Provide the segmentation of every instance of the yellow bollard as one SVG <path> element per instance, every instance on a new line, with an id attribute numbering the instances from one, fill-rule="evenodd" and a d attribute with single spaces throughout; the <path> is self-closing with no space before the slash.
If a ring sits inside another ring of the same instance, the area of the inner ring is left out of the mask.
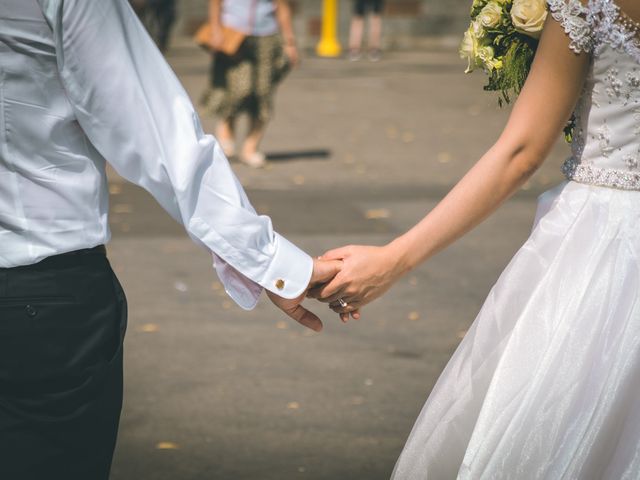
<path id="1" fill-rule="evenodd" d="M 323 0 L 322 24 L 320 41 L 317 46 L 316 51 L 318 56 L 325 57 L 338 57 L 341 53 L 341 46 L 338 40 L 337 35 L 338 9 L 338 0 Z"/>

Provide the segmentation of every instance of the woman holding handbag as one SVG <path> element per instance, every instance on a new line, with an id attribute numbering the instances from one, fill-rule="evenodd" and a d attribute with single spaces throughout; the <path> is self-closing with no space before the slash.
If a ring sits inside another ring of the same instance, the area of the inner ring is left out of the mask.
<path id="1" fill-rule="evenodd" d="M 211 83 L 203 98 L 203 104 L 219 121 L 216 130 L 216 135 L 228 157 L 235 156 L 234 128 L 237 117 L 242 113 L 247 113 L 250 118 L 249 132 L 239 152 L 239 161 L 253 168 L 262 168 L 266 162 L 264 154 L 258 150 L 273 109 L 273 97 L 275 89 L 291 66 L 297 64 L 298 56 L 291 20 L 291 11 L 287 0 L 209 0 L 209 19 L 211 26 L 211 42 L 214 53 L 211 71 Z"/>

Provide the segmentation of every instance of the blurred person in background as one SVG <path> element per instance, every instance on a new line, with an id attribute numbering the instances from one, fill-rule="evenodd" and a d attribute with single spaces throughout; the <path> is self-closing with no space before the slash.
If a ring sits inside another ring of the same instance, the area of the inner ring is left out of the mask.
<path id="1" fill-rule="evenodd" d="M 275 304 L 295 320 L 314 330 L 321 330 L 321 320 L 300 305 L 305 290 L 317 280 L 330 280 L 339 265 L 315 260 L 274 231 L 270 219 L 256 214 L 214 137 L 203 133 L 198 117 L 184 89 L 125 0 L 0 0 L 0 480 L 107 480 L 117 434 L 123 394 L 123 342 L 127 320 L 127 299 L 108 261 L 104 244 L 109 241 L 107 162 L 125 179 L 145 188 L 209 255 L 228 294 L 244 309 L 253 309 L 264 289 Z"/>
<path id="2" fill-rule="evenodd" d="M 223 25 L 247 35 L 235 55 L 227 55 L 217 51 L 212 57 L 210 85 L 203 97 L 203 104 L 211 114 L 217 118 L 216 136 L 228 158 L 236 155 L 235 126 L 238 116 L 245 112 L 249 117 L 249 131 L 238 154 L 239 160 L 250 167 L 261 168 L 266 164 L 266 156 L 258 149 L 272 114 L 275 89 L 291 67 L 298 63 L 298 55 L 291 17 L 291 10 L 287 0 L 209 0 L 209 16 L 212 28 L 212 43 L 214 48 L 223 42 Z"/>
<path id="3" fill-rule="evenodd" d="M 364 33 L 365 18 L 370 11 L 369 24 L 368 54 L 370 61 L 378 61 L 381 57 L 382 12 L 384 7 L 384 0 L 354 0 L 354 10 L 351 22 L 349 42 L 349 52 L 350 60 L 355 61 L 360 60 L 362 55 L 362 45 Z"/>
<path id="4" fill-rule="evenodd" d="M 168 48 L 171 31 L 176 18 L 176 0 L 130 0 L 132 6 L 161 51 L 166 52 Z"/>

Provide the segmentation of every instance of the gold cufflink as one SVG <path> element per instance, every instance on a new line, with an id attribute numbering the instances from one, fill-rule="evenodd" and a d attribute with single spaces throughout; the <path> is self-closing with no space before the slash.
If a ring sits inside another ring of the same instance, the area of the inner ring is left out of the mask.
<path id="1" fill-rule="evenodd" d="M 278 290 L 282 290 L 284 288 L 285 284 L 284 280 L 280 279 L 278 279 L 275 284 Z"/>

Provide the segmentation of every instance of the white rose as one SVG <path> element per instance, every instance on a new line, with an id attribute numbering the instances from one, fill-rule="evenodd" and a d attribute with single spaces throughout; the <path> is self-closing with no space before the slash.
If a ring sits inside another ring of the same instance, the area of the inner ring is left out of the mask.
<path id="1" fill-rule="evenodd" d="M 495 53 L 493 47 L 489 46 L 483 46 L 478 48 L 477 54 L 482 63 L 486 70 L 490 71 L 502 67 L 502 61 L 495 58 Z"/>
<path id="2" fill-rule="evenodd" d="M 477 19 L 470 24 L 470 27 L 473 34 L 478 41 L 482 38 L 485 37 L 486 33 L 485 29 L 481 22 Z"/>
<path id="3" fill-rule="evenodd" d="M 541 34 L 547 14 L 546 4 L 545 0 L 514 0 L 511 12 L 511 17 L 516 30 L 533 38 L 538 39 Z"/>
<path id="4" fill-rule="evenodd" d="M 471 72 L 477 64 L 478 40 L 475 34 L 472 26 L 465 32 L 459 51 L 460 57 L 468 59 L 468 66 L 464 73 Z"/>
<path id="5" fill-rule="evenodd" d="M 492 1 L 485 6 L 480 12 L 477 17 L 476 20 L 480 22 L 483 27 L 488 28 L 493 28 L 497 27 L 500 23 L 502 14 L 502 6 L 494 1 Z"/>

